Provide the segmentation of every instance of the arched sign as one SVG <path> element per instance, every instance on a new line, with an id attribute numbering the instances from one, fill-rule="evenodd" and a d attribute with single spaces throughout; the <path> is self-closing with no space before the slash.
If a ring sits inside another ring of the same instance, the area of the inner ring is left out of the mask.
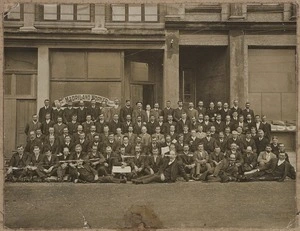
<path id="1" fill-rule="evenodd" d="M 106 102 L 107 106 L 111 107 L 115 106 L 114 101 L 111 100 L 105 97 L 99 95 L 91 94 L 77 94 L 73 95 L 70 95 L 63 98 L 54 102 L 56 106 L 57 101 L 58 103 L 59 101 L 62 107 L 66 106 L 69 101 L 76 103 L 82 101 L 87 102 L 91 102 L 92 98 L 93 99 L 97 102 L 95 103 L 101 103 L 104 101 Z"/>

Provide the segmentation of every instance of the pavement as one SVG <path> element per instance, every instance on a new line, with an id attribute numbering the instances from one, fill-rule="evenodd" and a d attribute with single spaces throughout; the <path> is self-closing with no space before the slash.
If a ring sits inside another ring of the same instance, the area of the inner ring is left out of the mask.
<path id="1" fill-rule="evenodd" d="M 5 183 L 4 193 L 5 209 L 5 226 L 9 228 L 30 228 L 34 229 L 43 228 L 81 228 L 85 226 L 93 228 L 117 228 L 132 227 L 143 222 L 146 227 L 167 228 L 199 228 L 203 227 L 210 228 L 275 228 L 282 229 L 294 226 L 296 210 L 295 191 L 295 181 L 287 180 L 281 183 L 277 182 L 213 183 L 191 182 L 178 182 L 171 184 L 163 184 L 159 183 L 146 185 L 122 184 L 85 184 L 63 183 Z"/>

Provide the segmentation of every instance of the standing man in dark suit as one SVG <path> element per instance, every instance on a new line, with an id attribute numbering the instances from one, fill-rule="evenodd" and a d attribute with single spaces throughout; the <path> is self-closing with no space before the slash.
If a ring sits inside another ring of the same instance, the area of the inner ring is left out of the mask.
<path id="1" fill-rule="evenodd" d="M 79 108 L 77 110 L 77 120 L 81 125 L 84 121 L 85 122 L 87 114 L 87 109 L 84 105 L 84 103 L 85 102 L 81 101 L 79 103 Z"/>
<path id="2" fill-rule="evenodd" d="M 133 108 L 131 106 L 131 101 L 127 99 L 125 103 L 125 106 L 120 109 L 120 122 L 123 123 L 126 121 L 127 114 L 128 116 L 129 114 L 131 119 L 132 118 Z M 123 128 L 122 130 L 124 131 Z"/>
<path id="3" fill-rule="evenodd" d="M 238 100 L 237 99 L 233 101 L 233 107 L 231 109 L 231 114 L 233 117 L 233 113 L 236 112 L 237 112 L 237 116 L 242 115 L 242 110 L 239 106 L 238 104 Z"/>
<path id="4" fill-rule="evenodd" d="M 174 117 L 175 122 L 177 122 L 177 123 L 181 120 L 182 116 L 182 114 L 186 112 L 186 111 L 183 107 L 183 103 L 181 100 L 177 102 L 178 106 L 176 109 L 174 109 L 173 119 Z"/>
<path id="5" fill-rule="evenodd" d="M 260 131 L 260 129 L 263 130 L 263 125 L 261 121 L 261 119 L 259 115 L 256 115 L 255 118 L 255 126 L 257 133 L 259 129 Z"/>
<path id="6" fill-rule="evenodd" d="M 217 114 L 216 119 L 215 123 L 214 121 L 213 124 L 214 125 L 216 129 L 216 133 L 223 132 L 224 132 L 225 128 L 225 123 L 222 121 L 221 114 Z"/>
<path id="7" fill-rule="evenodd" d="M 198 111 L 198 115 L 202 114 L 204 116 L 206 113 L 206 107 L 205 109 L 203 101 L 200 100 L 198 103 L 198 105 L 196 109 Z"/>
<path id="8" fill-rule="evenodd" d="M 136 105 L 136 109 L 133 110 L 132 116 L 132 120 L 135 125 L 136 122 L 138 117 L 141 117 L 141 121 L 144 122 L 146 122 L 146 114 L 145 110 L 142 109 L 142 102 L 137 102 Z"/>
<path id="9" fill-rule="evenodd" d="M 186 126 L 190 127 L 190 121 L 188 120 L 186 112 L 183 112 L 180 119 L 179 119 L 177 123 L 177 127 L 176 129 L 177 133 L 183 133 L 184 129 L 183 130 L 184 126 Z M 177 110 L 176 108 L 175 110 Z"/>
<path id="10" fill-rule="evenodd" d="M 253 119 L 250 114 L 247 114 L 246 121 L 245 122 L 249 132 L 250 130 L 251 132 L 251 128 L 254 127 L 255 127 L 254 117 Z"/>
<path id="11" fill-rule="evenodd" d="M 53 119 L 54 123 L 57 123 L 57 118 L 59 117 L 63 118 L 64 111 L 61 107 L 61 103 L 58 101 L 55 102 L 56 108 L 52 110 L 52 121 Z"/>
<path id="12" fill-rule="evenodd" d="M 70 134 L 73 136 L 77 131 L 77 130 L 79 123 L 77 121 L 77 114 L 73 114 L 72 117 L 72 121 L 67 124 L 68 129 Z"/>
<path id="13" fill-rule="evenodd" d="M 245 108 L 242 112 L 243 115 L 246 121 L 247 115 L 250 115 L 252 120 L 254 120 L 254 112 L 251 108 L 250 110 L 250 104 L 251 103 L 247 102 L 246 101 Z"/>
<path id="14" fill-rule="evenodd" d="M 158 103 L 154 103 L 154 107 L 155 108 L 151 109 L 152 113 L 155 117 L 155 121 L 157 122 L 159 118 L 160 115 L 161 117 L 162 111 L 159 107 L 159 104 Z"/>
<path id="15" fill-rule="evenodd" d="M 166 103 L 166 107 L 162 110 L 162 115 L 164 119 L 164 122 L 167 122 L 169 114 L 170 116 L 171 114 L 173 118 L 174 110 L 175 109 L 171 108 L 171 101 L 168 100 Z"/>
<path id="16" fill-rule="evenodd" d="M 50 113 L 51 116 L 52 112 L 52 106 L 51 108 L 49 99 L 45 99 L 44 102 L 44 107 L 41 107 L 39 110 L 38 116 L 39 118 L 39 122 L 41 122 L 41 123 L 45 121 L 45 117 L 47 113 Z"/>
<path id="17" fill-rule="evenodd" d="M 32 117 L 32 121 L 28 122 L 25 127 L 25 133 L 28 137 L 30 131 L 36 131 L 36 130 L 41 128 L 41 122 L 38 121 L 38 116 L 35 114 L 33 114 Z"/>
<path id="18" fill-rule="evenodd" d="M 73 115 L 77 115 L 77 111 L 76 108 L 73 107 L 73 105 L 72 101 L 68 101 L 67 106 L 64 110 L 63 115 L 63 120 L 65 124 L 67 124 L 72 121 L 72 117 Z"/>
<path id="19" fill-rule="evenodd" d="M 90 116 L 91 114 L 92 120 L 95 123 L 98 119 L 99 116 L 101 112 L 100 107 L 99 108 L 96 104 L 96 100 L 94 99 L 91 100 L 91 104 L 88 108 L 87 111 L 89 112 L 87 112 Z"/>
<path id="20" fill-rule="evenodd" d="M 51 115 L 50 113 L 46 113 L 45 117 L 45 121 L 42 122 L 41 127 L 42 133 L 47 136 L 49 133 L 49 128 L 54 126 L 55 122 L 54 124 L 54 121 L 51 120 Z"/>
<path id="21" fill-rule="evenodd" d="M 210 102 L 209 107 L 206 111 L 206 115 L 210 116 L 208 117 L 211 118 L 216 116 L 216 111 L 217 113 L 215 106 L 213 102 Z"/>
<path id="22" fill-rule="evenodd" d="M 222 118 L 222 122 L 223 120 L 224 122 L 227 115 L 231 116 L 231 110 L 229 109 L 229 105 L 226 101 L 223 105 L 223 109 L 221 114 Z"/>
<path id="23" fill-rule="evenodd" d="M 257 151 L 258 156 L 261 152 L 265 151 L 267 145 L 269 145 L 269 141 L 264 135 L 264 131 L 261 129 L 258 130 L 258 135 L 255 139 L 255 140 Z"/>
<path id="24" fill-rule="evenodd" d="M 262 122 L 263 128 L 262 128 L 265 134 L 265 136 L 269 141 L 270 143 L 271 139 L 271 124 L 266 121 L 267 119 L 265 115 L 263 115 L 262 118 Z"/>

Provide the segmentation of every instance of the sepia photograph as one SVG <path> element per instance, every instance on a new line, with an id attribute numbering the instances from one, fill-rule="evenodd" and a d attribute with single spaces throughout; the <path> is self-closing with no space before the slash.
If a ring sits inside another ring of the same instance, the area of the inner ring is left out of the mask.
<path id="1" fill-rule="evenodd" d="M 297 176 L 300 166 L 297 162 L 298 138 L 298 96 L 297 23 L 299 11 L 297 2 L 277 1 L 262 2 L 182 1 L 167 2 L 151 1 L 62 1 L 41 1 L 5 2 L 2 19 L 3 47 L 3 180 L 3 227 L 8 230 L 31 229 L 39 230 L 60 229 L 166 230 L 199 228 L 204 229 L 296 229 L 299 225 L 297 203 Z"/>

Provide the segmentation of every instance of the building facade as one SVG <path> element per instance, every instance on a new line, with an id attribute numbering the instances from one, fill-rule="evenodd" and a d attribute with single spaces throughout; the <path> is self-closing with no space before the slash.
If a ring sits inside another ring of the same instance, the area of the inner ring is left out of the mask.
<path id="1" fill-rule="evenodd" d="M 112 100 L 118 97 L 123 104 L 127 98 L 133 102 L 142 101 L 148 105 L 158 101 L 162 107 L 167 99 L 171 101 L 174 107 L 180 98 L 185 102 L 204 100 L 206 107 L 210 101 L 231 102 L 237 98 L 242 108 L 248 100 L 257 114 L 265 114 L 269 120 L 281 120 L 293 123 L 296 119 L 296 6 L 290 3 L 258 4 L 191 4 L 17 4 L 5 15 L 4 30 L 5 63 L 4 68 L 4 112 L 5 152 L 10 152 L 18 144 L 25 143 L 24 126 L 43 104 L 44 99 L 48 98 L 52 101 L 76 94 L 96 94 Z M 291 149 L 295 149 L 295 131 L 285 131 L 279 134 Z"/>

